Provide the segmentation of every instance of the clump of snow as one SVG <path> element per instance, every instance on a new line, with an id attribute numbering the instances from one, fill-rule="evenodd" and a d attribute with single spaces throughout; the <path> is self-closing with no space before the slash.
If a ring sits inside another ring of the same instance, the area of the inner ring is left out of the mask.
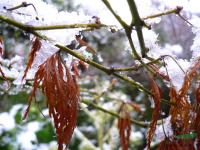
<path id="1" fill-rule="evenodd" d="M 161 48 L 158 44 L 157 41 L 158 43 L 158 34 L 154 32 L 156 31 L 145 29 L 147 28 L 143 28 L 143 36 L 146 48 L 150 49 L 149 50 L 148 54 L 151 56 L 156 57 L 158 57 L 163 54 Z M 133 40 L 134 46 L 138 54 L 141 56 L 141 50 L 139 41 L 137 36 L 137 32 L 135 30 L 133 31 L 132 32 L 131 36 Z M 126 47 L 125 50 L 128 50 L 131 54 L 132 52 L 132 50 L 131 49 L 128 41 L 125 42 Z"/>
<path id="2" fill-rule="evenodd" d="M 31 122 L 27 124 L 28 125 L 24 127 L 23 130 L 24 131 L 21 131 L 17 137 L 17 141 L 20 145 L 22 149 L 32 149 L 37 146 L 32 143 L 37 141 L 37 139 L 35 133 L 37 131 L 40 129 L 40 123 L 35 121 L 33 122 Z"/>
<path id="3" fill-rule="evenodd" d="M 176 8 L 176 6 L 180 6 L 183 7 L 184 11 L 186 11 L 192 13 L 200 13 L 199 6 L 198 8 L 199 4 L 199 1 L 193 0 L 177 0 L 175 1 L 171 0 L 165 1 L 167 0 L 156 0 L 156 2 L 159 2 L 162 6 L 163 7 L 171 8 L 172 9 Z"/>
<path id="4" fill-rule="evenodd" d="M 196 35 L 195 36 L 193 40 L 193 43 L 191 47 L 192 55 L 192 60 L 194 60 L 199 57 L 200 51 L 200 41 L 199 43 L 200 37 L 200 18 L 196 16 L 192 16 L 194 17 L 189 21 L 195 26 L 192 28 L 192 32 Z"/>
<path id="5" fill-rule="evenodd" d="M 163 120 L 164 123 L 160 125 L 157 125 L 156 132 L 155 130 L 155 134 L 156 140 L 157 138 L 160 142 L 162 141 L 166 138 L 170 138 L 173 134 L 173 132 L 170 120 L 171 120 L 171 116 L 170 116 Z M 166 136 L 168 137 L 165 137 Z"/>
<path id="6" fill-rule="evenodd" d="M 14 119 L 9 113 L 5 112 L 4 113 L 0 113 L 0 135 L 4 129 L 6 131 L 13 129 L 15 126 L 15 120 Z"/>
<path id="7" fill-rule="evenodd" d="M 175 87 L 177 91 L 181 88 L 184 80 L 185 74 L 185 72 L 189 69 L 190 65 L 191 65 L 189 61 L 182 59 L 177 59 L 177 63 L 176 63 L 173 59 L 169 58 L 165 58 L 166 67 L 162 67 L 160 70 L 162 72 L 166 74 L 166 75 L 168 74 L 174 87 Z M 177 64 L 178 63 L 181 67 L 181 69 Z M 167 71 L 166 73 L 166 69 L 167 68 Z M 182 70 L 183 68 L 183 72 Z"/>
<path id="8" fill-rule="evenodd" d="M 40 0 L 15 0 L 11 1 L 9 0 L 5 0 L 7 1 L 0 2 L 0 14 L 3 15 L 10 17 L 20 22 L 28 25 L 37 26 L 59 25 L 68 24 L 83 23 L 87 23 L 91 20 L 91 16 L 84 15 L 83 13 L 73 12 L 69 12 L 63 11 L 59 12 L 56 8 L 55 6 L 46 3 Z M 67 29 L 61 30 L 55 30 L 41 31 L 42 34 L 47 36 L 50 38 L 60 42 L 68 44 L 73 40 L 75 35 L 78 34 L 80 29 L 71 29 L 73 30 Z M 6 10 L 7 9 L 12 8 L 21 4 L 22 2 L 26 2 L 28 4 L 32 4 L 32 5 L 25 7 L 20 8 L 12 11 Z"/>

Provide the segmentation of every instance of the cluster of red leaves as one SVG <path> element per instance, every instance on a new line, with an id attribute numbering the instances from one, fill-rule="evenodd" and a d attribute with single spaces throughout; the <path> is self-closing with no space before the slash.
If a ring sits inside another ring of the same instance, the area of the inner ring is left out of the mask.
<path id="1" fill-rule="evenodd" d="M 129 142 L 130 135 L 131 129 L 131 123 L 130 114 L 127 108 L 127 106 L 124 102 L 120 108 L 120 112 L 121 116 L 118 120 L 118 127 L 120 138 L 120 143 L 122 147 L 123 150 L 128 150 Z"/>
<path id="2" fill-rule="evenodd" d="M 168 150 L 175 149 L 189 149 L 194 150 L 192 149 L 198 148 L 199 150 L 200 144 L 200 130 L 199 132 L 200 124 L 200 86 L 198 85 L 195 91 L 196 99 L 193 103 L 189 103 L 188 101 L 188 97 L 187 95 L 192 83 L 193 79 L 198 79 L 199 73 L 200 63 L 200 59 L 198 59 L 194 65 L 186 73 L 183 84 L 181 88 L 178 92 L 172 87 L 170 89 L 170 101 L 176 104 L 176 106 L 171 106 L 170 111 L 172 128 L 175 136 L 170 138 L 166 137 L 164 141 L 160 143 L 159 149 L 164 149 Z M 175 135 L 179 135 L 190 134 L 188 133 L 193 132 L 197 134 L 197 138 L 190 139 L 186 140 L 184 138 L 182 139 L 176 139 Z"/>
<path id="3" fill-rule="evenodd" d="M 44 63 L 39 66 L 34 78 L 33 88 L 29 98 L 29 105 L 24 116 L 25 119 L 28 114 L 32 99 L 35 98 L 36 90 L 40 87 L 42 91 L 46 97 L 46 102 L 49 110 L 49 114 L 53 119 L 56 130 L 57 137 L 58 141 L 58 149 L 61 150 L 63 149 L 63 145 L 68 145 L 72 136 L 74 129 L 76 125 L 77 111 L 78 111 L 79 95 L 80 95 L 79 88 L 76 82 L 75 76 L 72 76 L 70 72 L 62 58 L 58 52 L 57 52 L 46 60 Z M 40 49 L 41 45 L 40 41 L 36 38 L 33 42 L 31 52 L 29 56 L 29 60 L 24 76 L 25 77 L 29 68 L 30 68 L 38 50 Z"/>
<path id="4" fill-rule="evenodd" d="M 160 89 L 155 80 L 151 78 L 151 86 L 152 96 L 154 101 L 155 107 L 152 114 L 152 121 L 151 121 L 149 130 L 147 134 L 147 149 L 150 149 L 150 145 L 154 135 L 156 129 L 157 121 L 159 118 L 160 114 L 160 111 L 161 107 L 160 109 L 161 96 Z"/>

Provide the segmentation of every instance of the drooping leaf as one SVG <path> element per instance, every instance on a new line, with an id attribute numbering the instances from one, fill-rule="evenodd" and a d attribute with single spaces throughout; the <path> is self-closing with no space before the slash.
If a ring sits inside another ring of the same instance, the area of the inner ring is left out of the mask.
<path id="1" fill-rule="evenodd" d="M 46 100 L 49 111 L 49 114 L 53 119 L 56 130 L 57 137 L 58 141 L 58 149 L 61 150 L 63 149 L 63 144 L 68 145 L 72 136 L 74 129 L 76 125 L 76 120 L 78 107 L 79 97 L 79 87 L 77 86 L 75 78 L 71 75 L 69 70 L 62 59 L 58 52 L 49 58 L 42 64 L 39 67 L 35 75 L 34 80 L 33 88 L 29 99 L 29 106 L 27 110 L 25 115 L 27 115 L 32 100 L 35 96 L 36 91 L 40 84 L 41 82 L 41 84 L 42 91 L 46 97 Z"/>
<path id="2" fill-rule="evenodd" d="M 0 35 L 0 56 L 4 55 L 3 54 L 3 50 L 4 52 L 3 47 L 3 39 Z"/>
<path id="3" fill-rule="evenodd" d="M 147 134 L 147 149 L 150 149 L 150 145 L 154 135 L 156 128 L 158 118 L 159 120 L 160 111 L 161 107 L 160 109 L 161 96 L 160 92 L 159 87 L 155 81 L 153 80 L 155 79 L 151 79 L 151 86 L 152 96 L 154 101 L 155 107 L 152 114 L 152 121 L 151 121 L 149 130 Z"/>
<path id="4" fill-rule="evenodd" d="M 182 97 L 186 95 L 193 79 L 195 79 L 193 78 L 199 74 L 197 74 L 199 67 L 200 69 L 200 59 L 198 59 L 194 65 L 186 72 L 186 75 L 185 75 L 183 84 L 180 90 L 179 91 L 179 96 Z"/>
<path id="5" fill-rule="evenodd" d="M 1 68 L 0 66 L 0 73 L 2 78 L 7 82 L 8 86 L 8 89 L 10 87 L 10 83 L 8 79 L 6 77 L 4 73 Z M 4 51 L 3 48 L 3 39 L 0 35 L 0 57 L 2 57 Z"/>
<path id="6" fill-rule="evenodd" d="M 130 115 L 126 107 L 126 104 L 122 104 L 120 111 L 121 115 L 121 116 L 118 120 L 118 127 L 120 138 L 120 142 L 123 150 L 128 150 L 129 142 L 130 135 L 131 129 L 131 124 Z"/>
<path id="7" fill-rule="evenodd" d="M 22 78 L 23 81 L 26 76 L 28 71 L 31 67 L 34 60 L 36 56 L 36 54 L 40 49 L 42 45 L 40 39 L 36 37 L 33 41 L 32 44 L 31 50 L 29 54 L 28 62 L 26 68 L 24 72 L 24 74 Z"/>
<path id="8" fill-rule="evenodd" d="M 196 96 L 196 100 L 197 104 L 200 104 L 200 84 L 199 84 L 196 90 L 196 94 L 195 92 Z"/>

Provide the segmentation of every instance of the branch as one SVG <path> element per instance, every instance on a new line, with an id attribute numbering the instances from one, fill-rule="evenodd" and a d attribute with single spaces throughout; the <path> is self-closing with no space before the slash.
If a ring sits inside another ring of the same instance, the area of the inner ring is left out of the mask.
<path id="1" fill-rule="evenodd" d="M 131 67 L 121 68 L 117 68 L 111 67 L 110 70 L 112 70 L 114 72 L 119 72 L 134 71 L 138 71 L 140 68 L 145 67 L 141 64 L 139 65 L 135 65 Z M 159 59 L 156 59 L 145 64 L 148 65 L 158 63 L 161 59 L 162 58 L 157 58 Z"/>
<path id="2" fill-rule="evenodd" d="M 87 59 L 75 51 L 70 49 L 69 48 L 64 46 L 60 44 L 55 44 L 56 47 L 64 51 L 65 51 L 71 55 L 81 60 L 106 73 L 109 75 L 111 75 L 111 74 L 118 78 L 127 82 L 141 91 L 145 92 L 147 94 L 152 96 L 152 93 L 147 89 L 139 83 L 130 78 L 129 77 L 120 75 L 114 72 L 111 72 L 109 68 L 106 67 L 91 60 Z M 19 28 L 20 29 L 29 33 L 31 33 L 36 36 L 44 40 L 47 40 L 52 41 L 51 39 L 47 38 L 48 37 L 42 35 L 35 31 L 27 29 L 25 25 L 21 23 L 4 16 L 0 15 L 0 20 L 1 20 L 9 24 Z"/>
<path id="3" fill-rule="evenodd" d="M 137 33 L 140 46 L 141 50 L 141 53 L 143 58 L 146 57 L 146 52 L 147 50 L 145 46 L 143 35 L 142 30 L 142 26 L 143 28 L 144 23 L 140 17 L 138 11 L 134 0 L 127 0 L 127 1 L 129 5 L 130 10 L 132 15 L 132 25 L 134 25 Z"/>
<path id="4" fill-rule="evenodd" d="M 26 29 L 27 28 L 30 30 L 54 30 L 63 29 L 67 29 L 82 28 L 87 28 L 85 29 L 89 28 L 94 29 L 99 29 L 103 27 L 105 27 L 114 27 L 110 25 L 110 26 L 109 25 L 101 24 L 92 23 L 90 24 L 74 24 L 60 25 L 44 26 L 34 26 L 26 25 Z"/>
<path id="5" fill-rule="evenodd" d="M 137 52 L 132 41 L 131 32 L 132 34 L 132 26 L 133 25 L 129 26 L 115 13 L 110 4 L 107 0 L 102 0 L 107 7 L 115 17 L 125 30 L 127 37 L 129 41 L 130 47 L 131 45 L 132 52 L 137 60 L 139 60 L 142 65 L 146 68 L 147 68 L 147 70 L 153 73 L 153 71 L 146 65 L 145 64 L 141 59 L 141 58 Z M 137 11 L 137 9 L 134 1 L 132 0 L 128 0 L 129 5 L 132 15 L 133 18 L 132 23 L 134 19 L 134 25 L 136 26 L 136 30 L 137 32 L 140 45 L 140 46 L 142 50 L 142 57 L 145 56 L 146 56 L 146 49 L 144 45 L 144 41 L 141 28 L 142 27 L 141 25 L 141 21 L 143 20 L 141 20 Z M 136 10 L 136 12 L 136 14 L 132 14 L 135 13 Z M 131 10 L 134 9 L 135 9 L 135 10 Z M 132 6 L 133 5 L 135 6 Z"/>
<path id="6" fill-rule="evenodd" d="M 155 18 L 167 15 L 172 14 L 179 14 L 180 12 L 183 8 L 178 6 L 174 9 L 170 10 L 169 10 L 165 12 L 163 12 L 156 14 L 152 15 L 142 18 L 142 20 L 152 19 Z"/>

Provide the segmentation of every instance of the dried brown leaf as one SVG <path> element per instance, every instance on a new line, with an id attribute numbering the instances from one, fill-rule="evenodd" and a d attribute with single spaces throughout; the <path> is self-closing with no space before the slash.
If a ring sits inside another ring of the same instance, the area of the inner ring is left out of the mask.
<path id="1" fill-rule="evenodd" d="M 127 112 L 126 104 L 122 104 L 122 105 L 120 110 L 121 116 L 118 120 L 118 127 L 120 138 L 120 142 L 123 150 L 128 150 L 129 142 L 130 135 L 131 129 L 131 124 L 130 115 L 128 111 Z"/>
<path id="2" fill-rule="evenodd" d="M 199 84 L 196 90 L 196 94 L 195 92 L 196 96 L 196 100 L 197 104 L 200 104 L 200 84 Z"/>
<path id="3" fill-rule="evenodd" d="M 192 140 L 187 140 L 189 139 L 185 140 L 183 140 L 169 139 L 167 138 L 159 144 L 158 150 L 195 150 L 194 141 Z"/>
<path id="4" fill-rule="evenodd" d="M 161 96 L 160 92 L 159 87 L 155 81 L 153 80 L 155 79 L 151 79 L 151 86 L 152 96 L 154 101 L 155 107 L 152 114 L 152 121 L 151 121 L 149 130 L 147 134 L 147 149 L 150 149 L 150 145 L 154 135 L 156 128 L 158 118 L 159 120 L 160 111 L 161 107 L 160 109 Z"/>
<path id="5" fill-rule="evenodd" d="M 0 56 L 4 55 L 3 54 L 3 50 L 4 52 L 3 47 L 3 39 L 0 35 Z"/>
<path id="6" fill-rule="evenodd" d="M 22 78 L 22 80 L 24 80 L 26 76 L 28 71 L 31 67 L 34 60 L 36 56 L 36 54 L 40 49 L 42 45 L 40 39 L 36 37 L 33 41 L 32 43 L 31 52 L 29 54 L 28 62 L 26 68 L 24 72 L 24 74 Z"/>
<path id="7" fill-rule="evenodd" d="M 85 41 L 83 39 L 82 40 L 80 35 L 76 35 L 76 39 L 78 43 L 82 46 L 86 46 L 86 50 L 94 55 L 96 54 L 96 50 Z"/>
<path id="8" fill-rule="evenodd" d="M 200 57 L 193 66 L 186 72 L 186 75 L 185 75 L 183 84 L 180 90 L 179 91 L 179 96 L 182 97 L 186 95 L 193 79 L 198 75 L 198 70 L 200 67 Z"/>

